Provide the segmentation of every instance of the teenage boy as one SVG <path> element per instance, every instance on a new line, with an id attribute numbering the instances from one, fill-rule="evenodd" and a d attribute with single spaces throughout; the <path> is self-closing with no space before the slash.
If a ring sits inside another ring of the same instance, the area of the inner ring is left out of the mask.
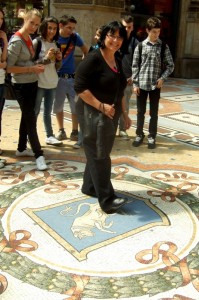
<path id="1" fill-rule="evenodd" d="M 136 137 L 132 144 L 135 148 L 141 145 L 145 136 L 143 130 L 146 108 L 147 98 L 149 95 L 150 113 L 149 129 L 148 140 L 148 148 L 153 150 L 156 146 L 157 125 L 158 119 L 158 111 L 161 88 L 165 79 L 174 71 L 174 65 L 172 56 L 168 46 L 163 43 L 159 38 L 161 27 L 161 21 L 156 17 L 150 17 L 147 21 L 146 26 L 146 30 L 148 37 L 140 44 L 136 48 L 134 53 L 132 69 L 133 88 L 134 92 L 137 96 L 137 122 Z"/>
<path id="2" fill-rule="evenodd" d="M 77 23 L 76 19 L 72 16 L 68 15 L 61 16 L 59 23 L 59 36 L 58 43 L 60 47 L 62 54 L 62 67 L 59 69 L 58 74 L 59 79 L 57 87 L 53 111 L 56 115 L 57 120 L 59 129 L 59 133 L 56 137 L 59 141 L 67 139 L 66 133 L 64 129 L 64 114 L 63 109 L 66 96 L 68 98 L 72 116 L 72 131 L 69 138 L 73 141 L 78 141 L 78 124 L 77 117 L 75 109 L 75 94 L 74 87 L 75 65 L 74 52 L 76 46 L 80 48 L 84 56 L 88 53 L 88 50 L 79 34 L 75 32 L 75 28 Z"/>
<path id="3" fill-rule="evenodd" d="M 123 70 L 127 80 L 127 85 L 124 92 L 126 107 L 127 112 L 129 112 L 129 104 L 132 94 L 132 67 L 133 55 L 136 45 L 137 47 L 138 41 L 133 35 L 134 26 L 134 22 L 133 17 L 129 15 L 125 15 L 121 20 L 122 23 L 125 27 L 127 32 L 128 44 L 128 53 L 123 56 L 122 62 Z M 122 115 L 121 116 L 119 120 L 119 136 L 126 140 L 130 139 L 129 138 L 125 128 L 124 119 Z"/>

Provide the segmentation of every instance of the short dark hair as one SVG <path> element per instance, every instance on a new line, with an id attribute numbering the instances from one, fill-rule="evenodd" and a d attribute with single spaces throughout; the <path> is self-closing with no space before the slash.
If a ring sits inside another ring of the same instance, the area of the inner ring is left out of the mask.
<path id="1" fill-rule="evenodd" d="M 123 41 L 123 45 L 127 40 L 127 33 L 125 28 L 121 22 L 117 21 L 113 21 L 103 26 L 99 41 L 99 44 L 101 48 L 103 48 L 105 47 L 105 43 L 104 43 L 107 33 L 109 33 L 113 34 L 117 31 L 119 31 L 119 35 L 124 39 Z"/>
<path id="2" fill-rule="evenodd" d="M 52 16 L 48 16 L 50 17 L 45 17 L 40 26 L 39 30 L 42 37 L 42 38 L 46 39 L 47 35 L 48 25 L 49 22 L 57 24 L 57 31 L 54 37 L 54 40 L 57 41 L 59 36 L 59 24 L 58 20 L 54 17 Z"/>
<path id="3" fill-rule="evenodd" d="M 96 32 L 99 31 L 97 32 L 101 35 L 103 28 L 103 26 L 103 25 L 96 28 Z"/>
<path id="4" fill-rule="evenodd" d="M 161 20 L 159 18 L 155 17 L 151 17 L 147 20 L 146 24 L 146 28 L 149 30 L 156 28 L 161 28 Z"/>
<path id="5" fill-rule="evenodd" d="M 61 23 L 63 25 L 67 25 L 69 22 L 74 23 L 75 23 L 76 25 L 77 21 L 72 15 L 63 15 L 60 19 L 59 23 Z"/>
<path id="6" fill-rule="evenodd" d="M 129 23 L 133 23 L 134 22 L 134 18 L 130 15 L 124 15 L 121 20 L 126 22 L 128 24 Z"/>
<path id="7" fill-rule="evenodd" d="M 3 10 L 4 9 L 0 9 L 1 13 L 2 11 L 3 16 L 3 20 L 2 25 L 1 24 L 0 30 L 5 31 L 6 29 L 5 16 L 5 14 Z"/>

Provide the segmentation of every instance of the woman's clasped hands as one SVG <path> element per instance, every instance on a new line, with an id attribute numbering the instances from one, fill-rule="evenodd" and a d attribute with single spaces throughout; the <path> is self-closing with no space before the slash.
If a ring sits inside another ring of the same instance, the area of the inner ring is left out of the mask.
<path id="1" fill-rule="evenodd" d="M 103 103 L 103 113 L 108 117 L 111 119 L 113 119 L 114 115 L 115 115 L 115 111 L 114 104 L 111 104 L 113 105 Z"/>

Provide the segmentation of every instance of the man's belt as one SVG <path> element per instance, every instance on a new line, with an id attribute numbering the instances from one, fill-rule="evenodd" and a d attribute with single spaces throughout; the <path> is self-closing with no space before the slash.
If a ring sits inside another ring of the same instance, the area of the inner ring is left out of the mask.
<path id="1" fill-rule="evenodd" d="M 67 78 L 65 79 L 73 78 L 74 80 L 75 74 L 75 73 L 71 74 L 59 74 L 57 75 L 61 78 Z"/>

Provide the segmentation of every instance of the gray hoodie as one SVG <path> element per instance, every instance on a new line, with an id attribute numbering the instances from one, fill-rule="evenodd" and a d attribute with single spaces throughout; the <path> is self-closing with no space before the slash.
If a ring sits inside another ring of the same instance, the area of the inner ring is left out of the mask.
<path id="1" fill-rule="evenodd" d="M 7 65 L 10 66 L 25 66 L 29 67 L 34 65 L 30 52 L 24 41 L 18 36 L 13 35 L 9 41 L 8 48 L 8 54 Z M 33 73 L 20 73 L 22 74 L 16 73 L 12 73 L 12 82 L 15 83 L 29 83 L 34 82 L 38 80 L 37 74 Z"/>

